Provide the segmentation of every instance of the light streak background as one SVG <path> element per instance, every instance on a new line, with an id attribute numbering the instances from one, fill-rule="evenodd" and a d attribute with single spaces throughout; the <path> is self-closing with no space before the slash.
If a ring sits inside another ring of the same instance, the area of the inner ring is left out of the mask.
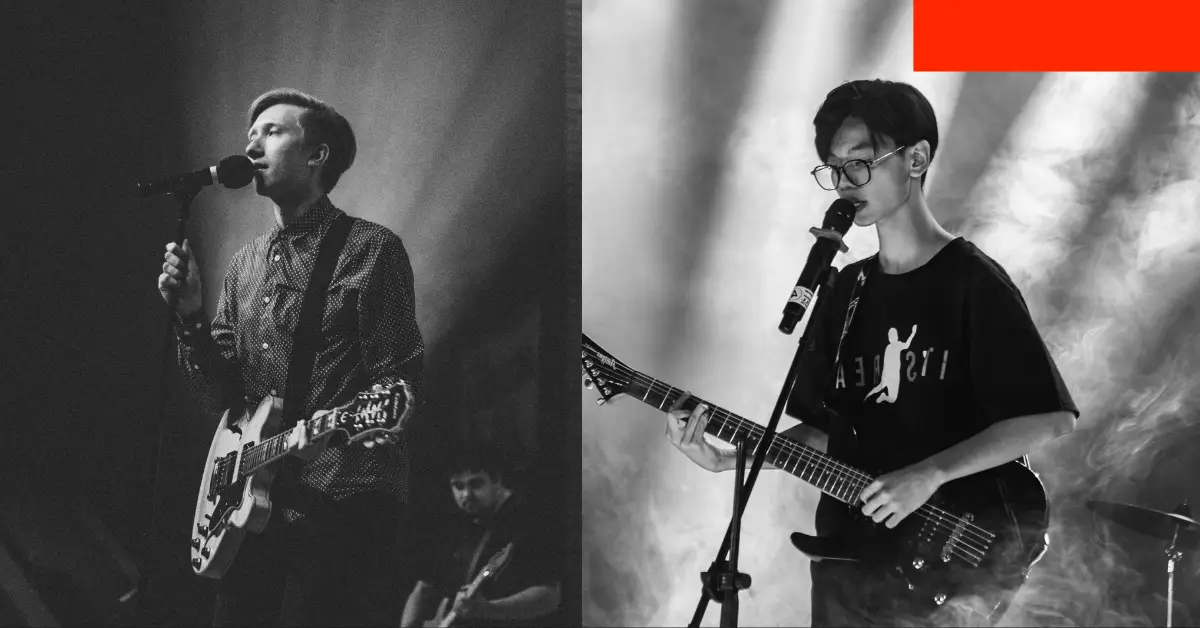
<path id="1" fill-rule="evenodd" d="M 937 113 L 942 137 L 926 187 L 931 206 L 944 227 L 973 241 L 1005 267 L 1021 290 L 1082 413 L 1076 432 L 1032 456 L 1053 503 L 1052 544 L 1002 623 L 1009 625 L 1162 625 L 1165 621 L 1164 544 L 1093 516 L 1082 503 L 1097 498 L 1168 510 L 1184 499 L 1198 504 L 1197 301 L 1200 289 L 1200 90 L 1191 74 L 913 74 L 911 2 L 846 1 L 594 0 L 583 4 L 583 329 L 629 365 L 765 424 L 799 337 L 783 337 L 775 327 L 813 239 L 807 234 L 834 197 L 818 188 L 807 173 L 816 164 L 811 119 L 826 93 L 844 80 L 879 77 L 910 82 L 926 93 Z M 679 625 L 689 622 L 700 592 L 698 575 L 713 559 L 731 511 L 732 474 L 712 475 L 694 466 L 664 439 L 664 415 L 632 399 L 597 408 L 594 393 L 582 389 L 584 622 L 590 625 Z M 742 625 L 797 625 L 809 621 L 809 564 L 787 541 L 791 530 L 810 532 L 818 492 L 784 473 L 762 475 L 744 520 L 741 567 L 755 582 L 742 598 Z M 1187 625 L 1198 601 L 1196 562 L 1187 554 L 1177 574 L 1175 625 Z M 837 267 L 878 250 L 873 229 L 852 229 Z M 710 604 L 705 625 L 719 625 L 719 607 Z"/>

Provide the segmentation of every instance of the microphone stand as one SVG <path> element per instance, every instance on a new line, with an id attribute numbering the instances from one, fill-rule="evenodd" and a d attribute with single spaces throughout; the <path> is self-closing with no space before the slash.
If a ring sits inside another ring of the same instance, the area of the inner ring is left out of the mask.
<path id="1" fill-rule="evenodd" d="M 737 590 L 750 588 L 752 578 L 748 575 L 737 572 L 737 549 L 740 542 L 740 520 L 770 445 L 774 439 L 776 429 L 800 370 L 800 363 L 808 344 L 807 340 L 812 329 L 811 323 L 801 335 L 796 352 L 762 439 L 757 443 L 748 479 L 743 484 L 742 475 L 745 463 L 745 438 L 738 439 L 735 494 L 734 501 L 734 514 L 716 558 L 707 572 L 701 573 L 702 593 L 689 627 L 698 628 L 710 600 L 723 605 L 721 623 L 722 628 L 736 628 L 739 610 Z M 824 270 L 824 275 L 819 283 L 818 296 L 830 292 L 837 272 L 830 268 Z M 827 300 L 818 298 L 810 320 L 815 320 Z M 731 555 L 728 564 L 725 559 L 727 551 Z"/>
<path id="2" fill-rule="evenodd" d="M 177 293 L 168 295 L 165 339 L 163 352 L 157 439 L 155 454 L 155 469 L 149 528 L 146 534 L 145 557 L 147 563 L 146 568 L 141 571 L 141 580 L 133 597 L 137 601 L 135 614 L 142 615 L 143 602 L 151 580 L 149 572 L 154 569 L 155 541 L 158 537 L 160 495 L 162 479 L 162 460 L 167 419 L 166 406 L 169 394 L 168 385 L 173 352 L 175 345 L 175 328 L 174 321 L 178 296 Z M 191 203 L 202 188 L 198 186 L 183 183 L 169 194 L 178 201 L 179 211 L 175 242 L 181 247 L 186 235 L 186 229 L 190 214 Z"/>

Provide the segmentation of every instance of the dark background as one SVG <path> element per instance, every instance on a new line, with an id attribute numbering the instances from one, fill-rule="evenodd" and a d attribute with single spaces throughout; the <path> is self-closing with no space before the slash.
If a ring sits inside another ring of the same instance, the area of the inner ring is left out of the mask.
<path id="1" fill-rule="evenodd" d="M 137 199 L 135 181 L 204 167 L 245 148 L 245 110 L 254 97 L 272 87 L 291 86 L 321 97 L 349 119 L 358 137 L 359 155 L 330 197 L 350 214 L 384 224 L 402 237 L 415 269 L 418 321 L 426 342 L 426 410 L 412 424 L 412 521 L 398 532 L 397 611 L 408 591 L 403 561 L 418 557 L 420 533 L 454 515 L 448 489 L 432 465 L 462 443 L 487 443 L 504 451 L 518 466 L 570 547 L 563 586 L 566 617 L 578 617 L 579 422 L 574 400 L 579 311 L 578 96 L 563 97 L 568 85 L 578 93 L 578 6 L 550 1 L 427 1 L 391 2 L 1 3 L 7 146 L 0 165 L 3 195 L 0 389 L 8 454 L 0 464 L 0 624 L 206 624 L 211 618 L 212 582 L 191 574 L 186 546 L 200 473 L 217 418 L 196 411 L 172 365 L 166 375 L 166 399 L 162 398 L 165 308 L 155 288 L 164 244 L 174 239 L 177 208 L 172 198 Z M 251 191 L 207 188 L 194 203 L 188 233 L 202 266 L 206 311 L 215 311 L 217 290 L 233 252 L 272 224 L 271 204 Z M 150 543 L 155 476 L 159 478 L 155 543 Z M 567 10 L 577 26 L 565 37 Z M 130 595 L 143 575 L 150 585 Z"/>

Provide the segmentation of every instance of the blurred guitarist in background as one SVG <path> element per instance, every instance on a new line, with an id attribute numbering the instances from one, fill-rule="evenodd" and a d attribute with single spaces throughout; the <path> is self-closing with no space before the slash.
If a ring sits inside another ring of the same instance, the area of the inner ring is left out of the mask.
<path id="1" fill-rule="evenodd" d="M 560 614 L 562 553 L 559 549 L 558 536 L 521 490 L 513 487 L 506 466 L 496 455 L 467 449 L 457 454 L 448 470 L 450 488 L 457 507 L 463 515 L 459 526 L 446 529 L 435 544 L 434 555 L 424 568 L 405 605 L 400 626 L 554 626 L 571 624 Z M 472 591 L 470 584 L 479 578 L 481 569 L 510 543 L 512 547 L 497 574 Z M 441 604 L 433 620 L 425 621 L 440 598 Z M 444 620 L 452 612 L 454 616 L 450 623 Z"/>
<path id="2" fill-rule="evenodd" d="M 856 204 L 855 225 L 876 227 L 880 253 L 845 267 L 814 309 L 807 349 L 787 412 L 803 422 L 784 433 L 837 458 L 851 447 L 894 471 L 881 475 L 861 493 L 861 512 L 891 529 L 925 503 L 942 484 L 1016 460 L 1073 430 L 1078 411 L 1016 287 L 1002 267 L 967 240 L 951 235 L 935 221 L 924 195 L 924 181 L 939 144 L 936 117 L 927 99 L 910 84 L 862 79 L 833 88 L 815 116 L 815 145 L 821 163 L 812 172 L 818 186 Z M 857 562 L 828 560 L 812 562 L 812 626 L 928 623 L 897 608 L 896 573 Z M 669 410 L 666 429 L 669 440 L 700 466 L 713 472 L 734 469 L 734 450 L 716 448 L 703 437 L 711 412 L 702 404 L 689 413 L 680 400 Z M 816 514 L 817 536 L 830 535 L 844 525 L 849 512 L 842 503 L 823 493 Z"/>
<path id="3" fill-rule="evenodd" d="M 200 270 L 189 242 L 168 244 L 158 286 L 163 298 L 176 297 L 178 357 L 185 380 L 204 411 L 213 413 L 244 404 L 251 407 L 267 395 L 283 398 L 297 321 L 321 241 L 337 220 L 352 221 L 328 288 L 307 395 L 284 403 L 301 418 L 342 404 L 374 386 L 389 386 L 404 379 L 416 393 L 422 369 L 423 342 L 415 320 L 413 282 L 409 260 L 400 238 L 382 225 L 346 216 L 327 196 L 354 160 L 357 145 L 348 121 L 320 100 L 295 90 L 277 88 L 258 97 L 249 108 L 246 154 L 256 165 L 256 192 L 274 202 L 275 227 L 242 247 L 232 258 L 211 323 L 203 308 Z M 360 444 L 311 443 L 302 429 L 293 429 L 289 439 L 300 450 L 283 462 L 272 491 L 273 514 L 263 534 L 249 534 L 219 586 L 213 625 L 248 624 L 331 625 L 371 623 L 359 598 L 380 587 L 385 562 L 377 548 L 392 546 L 407 493 L 408 459 L 404 437 L 379 437 Z"/>

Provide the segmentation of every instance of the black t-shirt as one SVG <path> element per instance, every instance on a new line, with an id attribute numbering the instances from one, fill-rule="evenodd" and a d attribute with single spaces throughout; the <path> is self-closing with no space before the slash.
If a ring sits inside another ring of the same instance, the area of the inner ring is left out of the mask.
<path id="1" fill-rule="evenodd" d="M 439 549 L 421 577 L 435 588 L 439 596 L 453 599 L 459 589 L 470 583 L 489 561 L 511 542 L 513 546 L 499 575 L 480 587 L 478 593 L 483 599 L 492 600 L 507 597 L 536 585 L 553 586 L 561 580 L 563 554 L 559 548 L 559 534 L 547 525 L 547 517 L 539 513 L 537 508 L 514 494 L 505 502 L 494 516 L 486 519 L 470 518 L 464 515 L 440 533 Z M 470 626 L 504 626 L 508 625 L 539 626 L 561 624 L 557 611 L 541 618 L 513 622 L 462 619 L 456 620 L 455 625 Z M 484 536 L 491 532 L 473 566 L 472 561 Z"/>
<path id="2" fill-rule="evenodd" d="M 1078 412 L 1018 290 L 1002 267 L 966 240 L 957 237 L 920 268 L 895 276 L 883 273 L 873 258 L 850 264 L 838 275 L 830 302 L 821 309 L 802 368 L 806 378 L 798 383 L 789 404 L 789 413 L 830 433 L 829 454 L 843 458 L 850 447 L 856 448 L 856 460 L 878 472 L 894 470 L 926 458 L 972 436 L 993 423 L 1018 416 L 1059 411 Z M 823 493 L 816 517 L 817 534 L 828 534 L 838 526 L 844 507 Z M 855 314 L 841 344 L 840 358 L 834 363 L 855 283 L 860 283 Z M 822 401 L 835 415 L 820 411 Z"/>

